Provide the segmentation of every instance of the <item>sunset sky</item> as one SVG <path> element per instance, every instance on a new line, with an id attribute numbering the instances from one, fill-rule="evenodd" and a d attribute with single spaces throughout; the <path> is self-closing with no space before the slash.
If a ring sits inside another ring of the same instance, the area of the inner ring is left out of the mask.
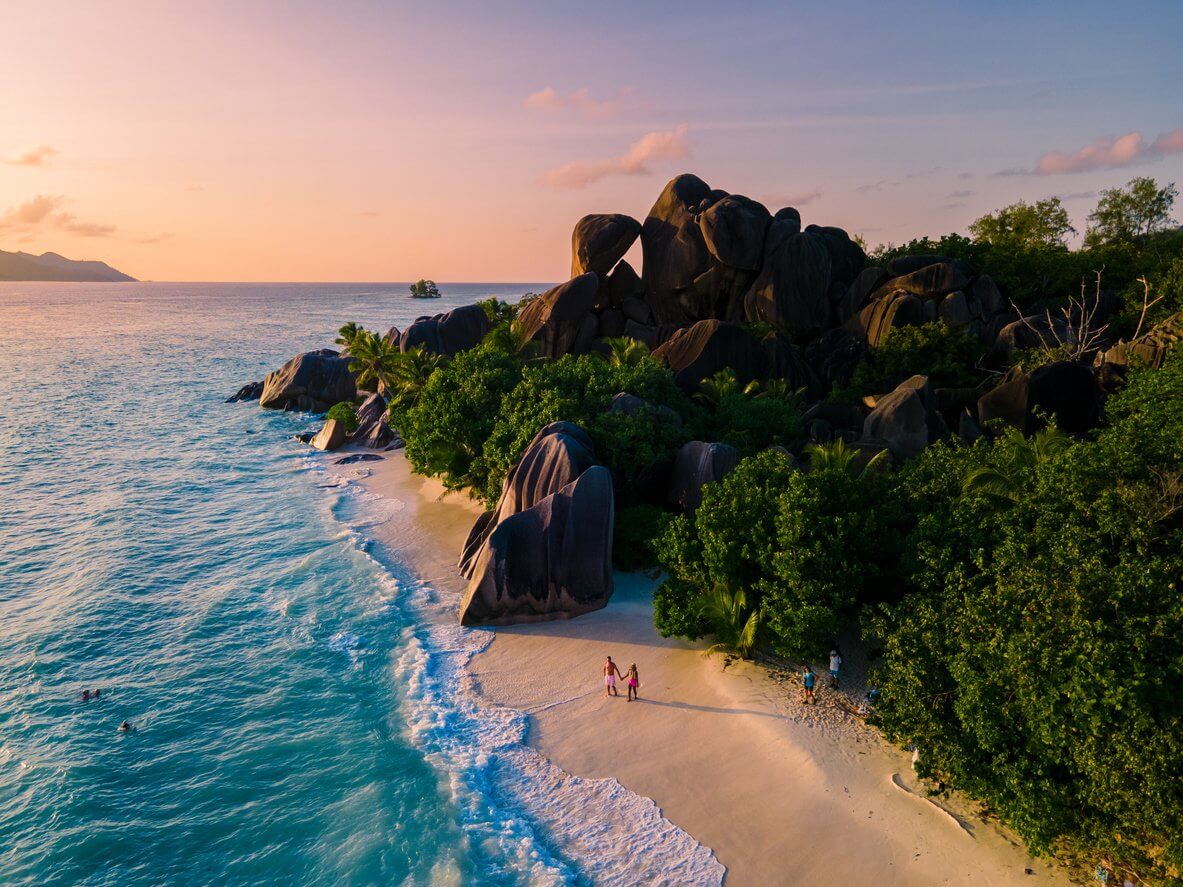
<path id="1" fill-rule="evenodd" d="M 825 3 L 567 2 L 188 2 L 5 2 L 0 78 L 0 248 L 102 259 L 139 278 L 160 280 L 549 281 L 567 277 L 571 226 L 585 212 L 621 211 L 642 219 L 665 182 L 678 172 L 694 171 L 713 186 L 801 210 L 806 223 L 836 224 L 875 243 L 955 230 L 1006 202 L 1060 195 L 1081 230 L 1098 190 L 1143 174 L 1183 184 L 1183 5 L 1165 2 Z"/>

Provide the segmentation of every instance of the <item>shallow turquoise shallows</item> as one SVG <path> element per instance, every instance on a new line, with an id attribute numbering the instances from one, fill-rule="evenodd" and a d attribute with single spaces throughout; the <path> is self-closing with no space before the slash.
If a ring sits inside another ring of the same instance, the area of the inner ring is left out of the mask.
<path id="1" fill-rule="evenodd" d="M 431 639 L 416 623 L 401 590 L 415 583 L 373 554 L 350 525 L 351 496 L 333 489 L 290 435 L 314 426 L 314 417 L 263 411 L 253 404 L 224 405 L 224 398 L 300 351 L 330 345 L 337 327 L 348 319 L 381 329 L 490 295 L 515 298 L 539 285 L 449 286 L 438 302 L 407 299 L 405 285 L 2 284 L 0 292 L 0 883 L 349 883 L 353 884 L 524 883 L 537 877 L 539 861 L 561 880 L 583 880 L 540 842 L 526 863 L 496 840 L 473 840 L 472 805 L 459 804 L 439 755 L 410 728 L 417 701 L 405 696 L 407 656 L 420 660 Z M 82 690 L 99 688 L 101 699 L 83 703 Z M 137 728 L 126 736 L 115 729 L 126 718 Z"/>

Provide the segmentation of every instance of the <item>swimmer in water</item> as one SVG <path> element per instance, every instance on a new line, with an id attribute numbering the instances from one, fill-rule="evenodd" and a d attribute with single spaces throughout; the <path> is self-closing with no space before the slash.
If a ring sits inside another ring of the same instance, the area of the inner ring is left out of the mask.
<path id="1" fill-rule="evenodd" d="M 118 732 L 125 733 L 132 732 L 134 728 L 132 726 L 127 720 L 124 720 L 118 728 Z"/>
<path id="2" fill-rule="evenodd" d="M 90 691 L 85 689 L 82 693 L 82 701 L 87 702 L 90 698 Z"/>

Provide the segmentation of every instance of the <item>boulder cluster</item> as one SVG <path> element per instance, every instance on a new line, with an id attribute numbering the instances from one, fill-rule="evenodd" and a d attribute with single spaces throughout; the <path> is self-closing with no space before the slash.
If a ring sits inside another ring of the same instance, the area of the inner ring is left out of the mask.
<path id="1" fill-rule="evenodd" d="M 801 214 L 791 206 L 772 211 L 753 199 L 717 189 L 688 173 L 667 183 L 643 222 L 619 213 L 586 215 L 571 232 L 571 279 L 518 306 L 520 331 L 548 358 L 609 351 L 608 340 L 624 336 L 645 343 L 688 394 L 724 369 L 741 383 L 783 380 L 786 389 L 803 393 L 807 439 L 818 444 L 842 440 L 864 461 L 885 450 L 898 463 L 950 434 L 972 442 L 996 419 L 1030 432 L 1052 414 L 1066 432 L 1085 431 L 1099 421 L 1104 379 L 1120 377 L 1133 357 L 1158 365 L 1167 349 L 1183 336 L 1183 322 L 1162 326 L 1137 339 L 1097 351 L 1095 370 L 1078 361 L 1050 363 L 1031 372 L 1011 371 L 992 389 L 937 387 L 924 375 L 884 380 L 858 404 L 823 400 L 828 391 L 848 383 L 856 368 L 884 344 L 891 330 L 938 321 L 967 333 L 995 356 L 1071 338 L 1075 317 L 1020 316 L 992 279 L 958 258 L 913 254 L 871 267 L 861 246 L 841 228 L 802 224 Z M 459 611 L 463 624 L 523 622 L 568 617 L 604 606 L 612 592 L 613 483 L 584 430 L 566 421 L 541 429 L 506 478 L 496 509 L 480 516 L 470 534 L 459 567 L 470 582 Z M 231 400 L 259 399 L 263 407 L 317 411 L 359 397 L 347 358 L 326 349 L 297 356 L 260 383 L 245 386 Z M 732 471 L 741 454 L 720 442 L 691 441 L 683 446 L 651 499 L 690 514 L 701 505 L 703 487 Z M 482 306 L 472 305 L 418 319 L 404 330 L 391 328 L 384 337 L 405 352 L 415 347 L 448 357 L 480 344 L 492 325 Z M 359 427 L 348 435 L 339 422 L 330 421 L 310 442 L 323 450 L 353 442 L 375 450 L 402 446 L 387 422 L 383 394 L 370 392 L 358 410 Z M 622 391 L 610 409 L 630 412 L 659 409 Z M 1100 295 L 1079 309 L 1101 318 L 1114 307 Z M 624 257 L 639 240 L 644 259 L 640 275 Z"/>

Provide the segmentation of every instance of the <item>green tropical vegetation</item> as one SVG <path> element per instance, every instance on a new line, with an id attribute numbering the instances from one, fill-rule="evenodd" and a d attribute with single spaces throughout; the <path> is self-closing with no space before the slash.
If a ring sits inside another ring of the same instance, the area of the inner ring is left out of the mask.
<path id="1" fill-rule="evenodd" d="M 344 401 L 332 406 L 327 412 L 325 416 L 326 420 L 334 420 L 342 422 L 347 432 L 351 433 L 355 431 L 359 424 L 356 405 L 350 402 Z"/>
<path id="2" fill-rule="evenodd" d="M 427 279 L 421 279 L 410 285 L 409 289 L 412 298 L 422 299 L 431 298 L 439 298 L 441 294 L 435 282 Z"/>
<path id="3" fill-rule="evenodd" d="M 630 339 L 606 339 L 603 353 L 543 358 L 508 306 L 491 299 L 482 305 L 493 326 L 481 345 L 443 360 L 417 350 L 388 356 L 360 327 L 341 330 L 357 370 L 381 382 L 413 468 L 495 505 L 506 475 L 541 427 L 563 419 L 585 428 L 616 484 L 615 561 L 622 569 L 660 567 L 664 575 L 654 595 L 654 622 L 663 635 L 697 639 L 735 656 L 813 661 L 848 633 L 859 633 L 874 656 L 875 722 L 890 740 L 917 747 L 920 773 L 976 797 L 1036 850 L 1094 866 L 1102 853 L 1139 883 L 1174 884 L 1183 876 L 1183 595 L 1183 351 L 1173 352 L 1158 371 L 1132 365 L 1121 389 L 1108 397 L 1100 429 L 1073 437 L 1049 425 L 1030 437 L 990 426 L 976 443 L 939 442 L 900 466 L 839 436 L 831 443 L 807 443 L 802 394 L 778 380 L 743 385 L 726 369 L 687 395 L 643 344 Z M 1169 227 L 1176 188 L 1138 179 L 1102 194 L 1080 247 L 1069 247 L 1073 226 L 1058 199 L 1016 204 L 974 221 L 969 236 L 952 234 L 874 250 L 877 265 L 908 254 L 938 254 L 961 260 L 993 278 L 1007 299 L 1020 308 L 1056 311 L 1086 290 L 1116 302 L 1106 341 L 1140 332 L 1183 310 L 1183 232 Z M 894 329 L 820 405 L 840 411 L 915 374 L 926 374 L 934 388 L 988 389 L 1009 367 L 965 333 L 940 321 Z M 665 501 L 668 473 L 678 447 L 691 439 L 729 443 L 741 453 L 737 468 L 704 490 L 694 514 L 673 513 Z M 1011 354 L 1010 372 L 1078 355 L 1049 348 Z"/>

